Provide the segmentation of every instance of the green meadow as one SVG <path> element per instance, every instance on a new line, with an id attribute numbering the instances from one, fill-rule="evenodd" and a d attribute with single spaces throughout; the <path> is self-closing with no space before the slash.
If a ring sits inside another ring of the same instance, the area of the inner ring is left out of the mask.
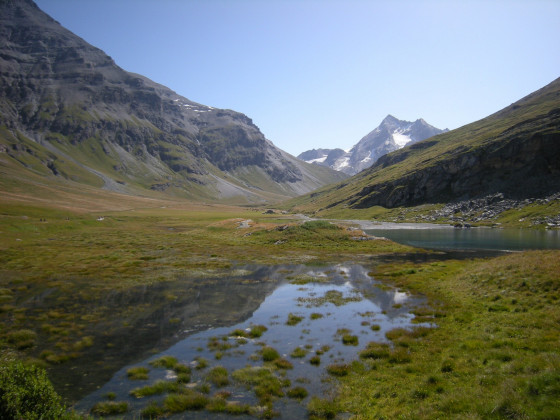
<path id="1" fill-rule="evenodd" d="M 3 401 L 29 385 L 25 372 L 46 370 L 49 378 L 39 376 L 44 387 L 55 386 L 48 399 L 57 410 L 110 378 L 111 374 L 133 360 L 116 357 L 86 371 L 91 380 L 78 391 L 68 381 L 72 367 L 86 365 L 93 354 L 118 354 L 117 337 L 158 306 L 178 299 L 177 287 L 193 291 L 205 284 L 220 288 L 242 264 L 322 263 L 348 261 L 367 262 L 374 256 L 426 252 L 384 240 L 357 241 L 362 232 L 321 221 L 305 221 L 296 216 L 282 213 L 264 214 L 264 209 L 149 200 L 96 208 L 78 208 L 3 200 L 0 212 L 0 342 Z M 387 263 L 374 266 L 373 278 L 428 297 L 429 303 L 415 314 L 418 322 L 433 322 L 438 328 L 394 331 L 387 336 L 391 344 L 372 343 L 350 364 L 328 366 L 337 383 L 335 399 L 312 398 L 308 405 L 309 418 L 333 418 L 350 414 L 358 418 L 559 418 L 560 362 L 558 347 L 560 336 L 560 251 L 533 251 L 488 259 L 423 263 Z M 159 300 L 128 303 L 108 299 L 141 288 L 166 286 Z M 96 406 L 95 415 L 120 414 L 127 408 L 117 402 Z M 193 395 L 167 400 L 167 413 L 193 401 Z M 13 369 L 25 371 L 19 385 L 7 381 Z M 199 398 L 195 402 L 216 410 L 221 401 Z M 262 359 L 277 361 L 273 349 L 264 349 Z M 350 334 L 340 336 L 348 346 L 356 345 L 356 337 Z M 130 370 L 129 377 L 141 379 L 146 371 Z M 283 322 L 298 322 L 291 314 L 283 314 Z M 293 398 L 303 398 L 302 390 L 290 390 Z M 156 349 L 145 349 L 133 357 L 149 354 Z M 170 332 L 179 320 L 169 318 Z M 225 380 L 213 371 L 212 381 Z"/>

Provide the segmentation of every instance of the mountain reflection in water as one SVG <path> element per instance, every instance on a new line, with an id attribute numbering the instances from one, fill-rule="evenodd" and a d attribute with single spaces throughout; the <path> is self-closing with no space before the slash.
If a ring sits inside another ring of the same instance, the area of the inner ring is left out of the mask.
<path id="1" fill-rule="evenodd" d="M 340 264 L 328 266 L 314 267 L 297 265 L 239 267 L 237 272 L 244 274 L 227 280 L 222 279 L 207 285 L 205 279 L 184 303 L 162 312 L 167 314 L 167 323 L 171 317 L 179 317 L 181 327 L 175 336 L 179 341 L 161 353 L 121 369 L 101 388 L 80 401 L 75 407 L 81 411 L 87 411 L 109 393 L 114 393 L 117 401 L 127 401 L 131 409 L 127 415 L 136 418 L 148 402 L 131 397 L 130 390 L 174 377 L 169 370 L 154 368 L 149 362 L 164 356 L 173 356 L 182 364 L 195 366 L 200 357 L 208 362 L 209 366 L 200 370 L 193 369 L 190 386 L 195 387 L 206 383 L 206 374 L 212 367 L 223 366 L 231 373 L 249 365 L 254 367 L 263 366 L 261 353 L 263 346 L 272 347 L 293 365 L 293 369 L 282 371 L 281 378 L 294 386 L 301 384 L 311 394 L 301 403 L 289 398 L 280 398 L 275 404 L 285 418 L 300 418 L 305 416 L 305 405 L 311 395 L 326 396 L 332 388 L 325 369 L 330 363 L 343 364 L 358 358 L 358 352 L 371 341 L 386 342 L 385 333 L 391 329 L 412 327 L 412 308 L 425 303 L 423 299 L 381 284 L 368 275 L 369 268 L 356 264 Z M 229 385 L 222 389 L 212 386 L 211 394 L 224 389 L 233 395 L 236 402 L 258 407 L 258 400 L 250 389 L 231 381 Z M 266 331 L 259 337 L 250 337 L 241 344 L 231 334 L 233 330 L 244 331 L 256 325 L 265 325 Z M 129 380 L 127 369 L 144 365 L 150 372 L 148 381 Z M 181 418 L 219 418 L 213 413 L 203 411 L 182 413 Z M 346 335 L 356 336 L 354 345 L 344 345 L 342 338 Z M 289 313 L 302 319 L 294 325 L 288 325 Z M 310 358 L 321 353 L 321 363 L 310 364 Z M 223 350 L 217 351 L 215 343 L 225 343 Z M 303 356 L 297 357 L 293 355 L 294 349 L 299 349 Z"/>

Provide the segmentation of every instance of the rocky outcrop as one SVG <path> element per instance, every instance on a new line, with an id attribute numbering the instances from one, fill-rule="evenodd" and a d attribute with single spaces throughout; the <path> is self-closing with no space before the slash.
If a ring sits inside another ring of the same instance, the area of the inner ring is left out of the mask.
<path id="1" fill-rule="evenodd" d="M 520 210 L 533 204 L 546 205 L 556 202 L 560 202 L 560 192 L 543 198 L 527 198 L 517 200 L 505 197 L 504 193 L 497 193 L 476 199 L 459 201 L 446 204 L 443 208 L 433 211 L 429 214 L 419 216 L 417 221 L 432 222 L 444 219 L 453 222 L 462 227 L 468 227 L 470 223 L 491 222 L 499 217 L 502 213 L 512 210 Z M 536 217 L 532 221 L 532 225 L 543 225 L 547 228 L 556 228 L 560 227 L 560 214 L 553 216 Z M 520 222 L 526 221 L 521 218 Z"/>

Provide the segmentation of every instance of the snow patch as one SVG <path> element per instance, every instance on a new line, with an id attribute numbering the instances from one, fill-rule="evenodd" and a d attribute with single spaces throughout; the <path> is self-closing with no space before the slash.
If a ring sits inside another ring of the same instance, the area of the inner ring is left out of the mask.
<path id="1" fill-rule="evenodd" d="M 350 166 L 349 164 L 350 158 L 348 157 L 344 157 L 341 159 L 337 160 L 337 161 L 334 166 L 335 171 L 336 170 L 340 170 L 342 168 Z"/>
<path id="2" fill-rule="evenodd" d="M 392 136 L 394 141 L 399 148 L 402 148 L 412 140 L 409 136 L 402 133 L 402 132 L 397 131 L 392 134 Z"/>
<path id="3" fill-rule="evenodd" d="M 321 163 L 325 162 L 328 156 L 327 155 L 323 155 L 322 157 L 314 159 L 308 160 L 305 162 L 310 163 Z"/>

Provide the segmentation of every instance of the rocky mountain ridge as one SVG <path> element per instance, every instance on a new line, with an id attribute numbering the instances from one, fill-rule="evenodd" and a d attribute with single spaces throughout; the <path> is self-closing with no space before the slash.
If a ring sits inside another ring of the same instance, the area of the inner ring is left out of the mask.
<path id="1" fill-rule="evenodd" d="M 411 122 L 398 119 L 389 114 L 380 124 L 380 125 L 365 136 L 347 152 L 340 149 L 315 149 L 301 153 L 298 158 L 307 162 L 329 167 L 349 175 L 353 175 L 371 166 L 382 156 L 406 146 L 447 131 L 432 126 L 422 119 Z"/>
<path id="2" fill-rule="evenodd" d="M 145 194 L 148 190 L 195 199 L 238 199 L 253 202 L 279 199 L 304 193 L 326 184 L 342 179 L 341 175 L 329 169 L 306 164 L 274 146 L 248 117 L 238 112 L 198 104 L 140 75 L 124 71 L 107 55 L 64 28 L 43 12 L 30 0 L 3 0 L 0 4 L 0 151 L 3 157 L 0 162 L 11 166 L 8 172 L 27 171 L 61 182 L 75 182 L 131 194 Z"/>

